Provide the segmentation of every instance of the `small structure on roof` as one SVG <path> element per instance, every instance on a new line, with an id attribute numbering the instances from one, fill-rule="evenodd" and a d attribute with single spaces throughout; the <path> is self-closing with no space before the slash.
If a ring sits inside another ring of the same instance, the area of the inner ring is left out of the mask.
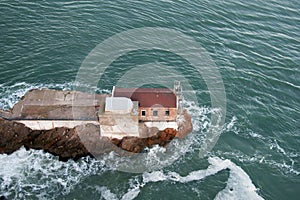
<path id="1" fill-rule="evenodd" d="M 133 103 L 132 103 L 131 99 L 124 97 L 106 97 L 105 106 L 105 111 L 108 112 L 113 112 L 126 114 L 124 113 L 129 113 L 131 112 L 133 107 Z"/>

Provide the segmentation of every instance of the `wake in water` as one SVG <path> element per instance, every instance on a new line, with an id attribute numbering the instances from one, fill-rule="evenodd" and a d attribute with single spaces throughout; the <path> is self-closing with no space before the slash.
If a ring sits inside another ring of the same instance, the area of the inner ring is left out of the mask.
<path id="1" fill-rule="evenodd" d="M 11 155 L 0 155 L 1 165 L 0 175 L 1 179 L 1 194 L 7 197 L 16 199 L 25 198 L 32 198 L 36 197 L 41 198 L 54 198 L 62 195 L 66 195 L 72 191 L 76 185 L 81 183 L 87 177 L 94 175 L 100 175 L 110 170 L 105 164 L 105 162 L 89 158 L 82 159 L 76 162 L 71 160 L 67 162 L 60 162 L 53 156 L 49 154 L 34 150 L 27 151 L 23 148 Z M 167 172 L 159 171 L 145 172 L 134 179 L 141 177 L 142 181 L 135 184 L 131 184 L 126 194 L 114 194 L 105 186 L 96 186 L 97 192 L 105 199 L 135 199 L 141 191 L 147 184 L 157 182 L 173 182 L 186 183 L 203 180 L 208 177 L 212 176 L 225 169 L 229 169 L 230 172 L 226 187 L 217 194 L 215 199 L 262 199 L 256 192 L 257 190 L 248 175 L 238 166 L 229 160 L 224 160 L 217 157 L 208 157 L 209 165 L 207 169 L 198 170 L 190 172 L 187 176 L 181 176 L 176 172 L 169 171 Z M 131 183 L 134 181 L 130 180 L 127 182 Z"/>
<path id="2" fill-rule="evenodd" d="M 222 170 L 229 169 L 230 171 L 229 179 L 228 179 L 226 187 L 221 191 L 217 195 L 215 199 L 262 199 L 256 192 L 256 188 L 247 174 L 238 166 L 229 160 L 223 160 L 217 157 L 209 157 L 208 161 L 210 164 L 207 169 L 203 170 L 194 171 L 183 177 L 175 172 L 169 172 L 166 174 L 160 171 L 156 171 L 149 173 L 143 173 L 143 182 L 133 189 L 128 191 L 123 197 L 122 199 L 133 199 L 139 194 L 140 188 L 144 187 L 148 183 L 152 182 L 165 181 L 171 181 L 183 183 L 187 183 L 193 181 L 197 181 L 202 180 L 209 176 L 215 175 Z"/>
<path id="3" fill-rule="evenodd" d="M 32 198 L 56 198 L 67 195 L 73 191 L 75 187 L 82 183 L 85 179 L 94 175 L 100 176 L 104 173 L 112 170 L 116 172 L 120 170 L 124 171 L 135 166 L 136 170 L 143 169 L 147 169 L 147 172 L 141 170 L 141 174 L 134 176 L 134 179 L 138 178 L 142 180 L 134 184 L 132 179 L 127 180 L 130 186 L 127 192 L 123 193 L 115 193 L 110 190 L 105 185 L 97 186 L 93 186 L 102 198 L 107 199 L 134 199 L 141 193 L 141 189 L 145 187 L 150 183 L 161 182 L 190 183 L 188 182 L 203 180 L 207 177 L 212 176 L 223 170 L 227 169 L 230 171 L 226 187 L 217 193 L 215 199 L 262 199 L 256 192 L 257 190 L 248 175 L 238 166 L 231 161 L 222 159 L 218 157 L 208 157 L 209 165 L 207 169 L 196 170 L 191 172 L 186 176 L 181 176 L 177 172 L 169 171 L 163 172 L 162 169 L 181 159 L 187 154 L 192 154 L 200 149 L 210 125 L 210 113 L 215 112 L 208 107 L 198 107 L 194 102 L 186 102 L 185 106 L 192 115 L 194 131 L 188 137 L 183 140 L 175 140 L 169 145 L 167 149 L 157 146 L 148 150 L 148 153 L 142 154 L 142 158 L 137 159 L 135 164 L 133 159 L 129 157 L 120 157 L 113 153 L 108 154 L 103 156 L 102 160 L 98 160 L 89 158 L 83 158 L 78 161 L 69 160 L 68 162 L 59 162 L 58 158 L 42 151 L 31 150 L 27 151 L 23 148 L 16 152 L 10 155 L 0 155 L 0 161 L 2 164 L 0 167 L 0 194 L 6 197 L 15 199 Z M 11 108 L 29 89 L 45 87 L 60 89 L 72 89 L 72 84 L 32 85 L 24 83 L 20 83 L 10 87 L 3 87 L 0 92 L 1 96 L 0 105 L 1 108 Z M 236 119 L 233 119 L 230 123 L 226 125 L 226 129 L 234 129 Z"/>

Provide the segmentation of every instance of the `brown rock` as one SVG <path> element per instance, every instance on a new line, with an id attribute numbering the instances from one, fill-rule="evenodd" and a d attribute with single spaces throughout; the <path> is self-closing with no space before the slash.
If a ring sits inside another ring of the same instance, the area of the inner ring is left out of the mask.
<path id="1" fill-rule="evenodd" d="M 17 150 L 23 146 L 27 149 L 42 149 L 50 153 L 59 156 L 60 160 L 65 160 L 70 158 L 77 159 L 83 156 L 91 155 L 89 153 L 81 142 L 80 139 L 73 129 L 69 130 L 68 128 L 57 128 L 50 130 L 41 130 L 43 131 L 32 130 L 28 128 L 24 125 L 16 122 L 7 120 L 0 118 L 0 136 L 1 134 L 0 143 L 0 153 L 4 153 L 8 154 L 12 153 Z M 68 132 L 69 138 L 63 137 L 63 133 L 65 133 Z"/>
<path id="2" fill-rule="evenodd" d="M 123 149 L 124 150 L 131 152 L 138 153 L 142 151 L 147 147 L 151 147 L 155 145 L 164 146 L 168 144 L 174 138 L 177 133 L 176 129 L 168 128 L 163 131 L 159 131 L 154 135 L 150 137 L 146 138 L 130 137 L 125 137 L 121 140 L 117 139 L 112 139 L 112 142 L 117 146 Z"/>
<path id="3" fill-rule="evenodd" d="M 187 136 L 191 131 L 192 133 L 193 128 L 192 126 L 191 115 L 188 114 L 186 110 L 184 110 L 183 118 L 181 122 L 179 124 L 178 131 L 176 135 L 177 138 L 183 138 Z"/>
<path id="4" fill-rule="evenodd" d="M 120 147 L 125 150 L 128 151 L 132 152 L 137 153 L 141 152 L 146 146 L 146 139 L 142 138 L 132 137 L 124 137 L 121 142 Z"/>
<path id="5" fill-rule="evenodd" d="M 23 144 L 26 139 L 30 129 L 21 124 L 0 118 L 0 136 L 1 134 L 0 141 L 0 153 L 11 153 L 19 149 Z"/>
<path id="6" fill-rule="evenodd" d="M 101 137 L 99 133 L 100 125 L 89 124 L 78 126 L 72 129 L 63 127 L 49 130 L 32 130 L 24 125 L 16 122 L 7 120 L 0 118 L 0 153 L 5 153 L 9 154 L 17 150 L 23 146 L 27 149 L 42 149 L 54 155 L 59 156 L 60 160 L 66 160 L 70 158 L 77 159 L 81 157 L 91 155 L 96 156 L 113 151 L 117 152 L 121 155 L 132 155 L 128 152 L 138 153 L 143 151 L 147 147 L 151 147 L 155 145 L 166 146 L 170 141 L 176 137 L 180 138 L 184 137 L 192 130 L 191 117 L 186 111 L 184 114 L 185 121 L 179 124 L 179 130 L 168 128 L 163 131 L 160 131 L 156 128 L 144 128 L 145 138 L 133 137 L 125 137 L 122 139 L 110 139 L 105 137 Z"/>

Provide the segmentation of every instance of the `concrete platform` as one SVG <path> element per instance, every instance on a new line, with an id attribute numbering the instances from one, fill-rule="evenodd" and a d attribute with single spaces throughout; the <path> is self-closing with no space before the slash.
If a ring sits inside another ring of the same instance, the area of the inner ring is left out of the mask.
<path id="1" fill-rule="evenodd" d="M 23 120 L 27 119 L 34 120 L 97 120 L 98 110 L 103 109 L 105 102 L 105 98 L 110 95 L 102 94 L 89 94 L 81 92 L 75 91 L 63 91 L 44 89 L 39 90 L 32 90 L 26 93 L 25 95 L 10 111 L 6 112 L 2 111 L 3 117 L 7 119 Z"/>

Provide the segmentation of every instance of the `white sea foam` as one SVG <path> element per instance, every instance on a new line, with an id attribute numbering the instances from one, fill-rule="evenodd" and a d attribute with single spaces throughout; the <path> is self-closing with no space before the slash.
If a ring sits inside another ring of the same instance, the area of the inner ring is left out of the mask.
<path id="1" fill-rule="evenodd" d="M 24 163 L 25 165 L 27 159 L 25 155 L 24 157 L 25 152 L 23 151 L 17 151 L 15 154 L 15 159 L 13 160 L 12 156 L 11 156 L 0 154 L 0 159 L 1 163 L 0 168 L 0 175 L 1 191 L 2 195 L 7 196 L 10 194 L 9 189 L 14 183 L 16 178 L 20 179 L 24 179 L 25 177 L 24 173 L 22 173 L 24 169 Z"/>
<path id="2" fill-rule="evenodd" d="M 215 151 L 217 152 L 212 153 L 217 156 L 223 156 L 236 159 L 240 162 L 245 164 L 254 163 L 262 165 L 266 165 L 272 168 L 277 168 L 281 173 L 286 174 L 296 175 L 300 175 L 300 172 L 296 169 L 295 168 L 295 161 L 293 161 L 299 157 L 297 154 L 288 156 L 287 158 L 280 161 L 275 161 L 272 159 L 272 155 L 268 154 L 262 154 L 256 153 L 252 155 L 247 155 L 240 151 L 228 152 Z"/>
<path id="3" fill-rule="evenodd" d="M 282 153 L 284 155 L 286 155 L 286 153 L 284 149 L 279 145 L 276 139 L 273 140 L 275 141 L 270 144 L 270 149 L 274 149 L 273 148 L 277 150 L 277 152 Z"/>
<path id="4" fill-rule="evenodd" d="M 141 192 L 141 188 L 145 187 L 149 183 L 161 182 L 166 181 L 170 181 L 184 183 L 188 183 L 192 181 L 197 181 L 202 180 L 219 172 L 226 169 L 230 169 L 230 172 L 226 187 L 222 190 L 216 195 L 215 199 L 264 199 L 257 194 L 257 189 L 252 182 L 250 178 L 243 169 L 227 159 L 224 160 L 217 157 L 209 157 L 208 160 L 210 164 L 207 169 L 199 170 L 190 172 L 187 176 L 182 176 L 175 172 L 169 172 L 165 173 L 161 171 L 146 172 L 142 174 L 142 183 L 138 183 L 130 189 L 129 189 L 127 193 L 123 195 L 122 199 L 134 199 Z"/>
<path id="5" fill-rule="evenodd" d="M 0 193 L 5 196 L 16 199 L 29 198 L 36 197 L 46 199 L 55 197 L 57 195 L 61 195 L 68 194 L 85 176 L 89 176 L 95 174 L 99 174 L 108 169 L 104 167 L 104 162 L 93 159 L 87 157 L 75 162 L 71 160 L 64 162 L 59 161 L 56 157 L 42 151 L 33 150 L 27 151 L 23 148 L 10 155 L 0 154 L 0 159 L 1 163 L 0 168 Z"/>
<path id="6" fill-rule="evenodd" d="M 129 190 L 128 191 L 128 192 L 122 196 L 121 200 L 132 200 L 136 198 L 140 192 L 140 190 L 138 186 L 133 188 Z"/>
<path id="7" fill-rule="evenodd" d="M 266 140 L 264 139 L 266 138 L 258 133 L 254 132 L 250 130 L 249 132 L 248 130 L 248 134 L 252 137 L 255 138 L 258 138 L 262 140 Z"/>
<path id="8" fill-rule="evenodd" d="M 119 199 L 117 197 L 117 195 L 116 195 L 110 191 L 107 187 L 103 186 L 101 186 L 103 187 L 97 186 L 95 187 L 97 192 L 101 194 L 102 195 L 100 196 L 106 200 L 115 200 Z"/>
<path id="9" fill-rule="evenodd" d="M 233 133 L 249 139 L 249 137 L 265 145 L 264 147 L 267 152 L 267 148 L 273 150 L 266 154 L 258 150 L 255 154 L 248 155 L 242 152 L 237 149 L 232 151 L 219 151 L 213 152 L 213 155 L 224 157 L 237 159 L 242 163 L 254 163 L 266 165 L 273 168 L 277 168 L 281 173 L 285 174 L 298 175 L 300 174 L 299 170 L 296 169 L 295 162 L 298 159 L 299 155 L 292 152 L 289 152 L 279 145 L 278 141 L 272 137 L 268 136 L 264 136 L 260 134 L 249 129 L 242 131 L 239 127 L 239 122 L 237 117 L 233 116 L 230 122 L 225 124 L 223 132 L 233 132 Z M 271 156 L 275 153 L 281 155 L 280 160 L 276 160 Z"/>
<path id="10" fill-rule="evenodd" d="M 219 200 L 230 199 L 242 199 L 240 200 L 249 199 L 263 199 L 262 197 L 257 194 L 257 189 L 252 182 L 250 178 L 242 168 L 236 165 L 232 162 L 230 162 L 228 168 L 229 169 L 230 169 L 229 179 L 228 179 L 226 187 L 221 191 L 218 193 L 215 199 L 221 199 Z"/>
<path id="11" fill-rule="evenodd" d="M 191 101 L 185 101 L 184 104 L 185 109 L 192 115 L 192 118 L 193 130 L 196 131 L 206 130 L 210 124 L 210 120 L 209 116 L 213 111 L 214 110 L 208 107 L 199 107 L 195 102 Z"/>
<path id="12" fill-rule="evenodd" d="M 226 126 L 226 130 L 228 130 L 228 131 L 232 129 L 236 123 L 237 121 L 237 117 L 235 116 L 233 116 L 231 120 Z"/>
<path id="13" fill-rule="evenodd" d="M 201 148 L 205 140 L 205 137 L 208 131 L 208 127 L 210 126 L 210 119 L 208 115 L 214 111 L 207 107 L 199 108 L 195 103 L 190 101 L 186 101 L 186 107 L 188 111 L 192 116 L 193 132 L 186 137 L 186 138 L 181 140 L 177 139 L 174 140 L 169 144 L 167 149 L 159 146 L 155 146 L 147 150 L 147 153 L 140 154 L 135 157 L 121 157 L 116 154 L 112 153 L 100 158 L 103 160 L 109 165 L 117 170 L 135 173 L 140 173 L 146 171 L 151 171 L 161 169 L 165 167 L 170 165 L 181 158 L 188 152 L 196 151 Z"/>
<path id="14" fill-rule="evenodd" d="M 297 160 L 299 156 L 298 154 L 294 154 L 293 152 L 289 152 L 279 145 L 278 141 L 277 140 L 270 137 L 265 137 L 257 133 L 255 133 L 251 131 L 249 131 L 250 136 L 254 138 L 258 138 L 262 143 L 267 144 L 266 147 L 273 151 L 268 152 L 270 153 L 268 154 L 263 154 L 261 155 L 257 154 L 253 155 L 250 157 L 246 155 L 241 155 L 233 154 L 233 157 L 238 157 L 239 161 L 246 162 L 258 162 L 261 164 L 265 164 L 271 167 L 275 167 L 281 171 L 281 173 L 288 174 L 292 174 L 299 175 L 300 173 L 296 168 L 295 170 L 295 160 Z M 281 156 L 279 156 L 280 160 L 278 158 L 275 162 L 272 157 L 274 153 Z"/>

